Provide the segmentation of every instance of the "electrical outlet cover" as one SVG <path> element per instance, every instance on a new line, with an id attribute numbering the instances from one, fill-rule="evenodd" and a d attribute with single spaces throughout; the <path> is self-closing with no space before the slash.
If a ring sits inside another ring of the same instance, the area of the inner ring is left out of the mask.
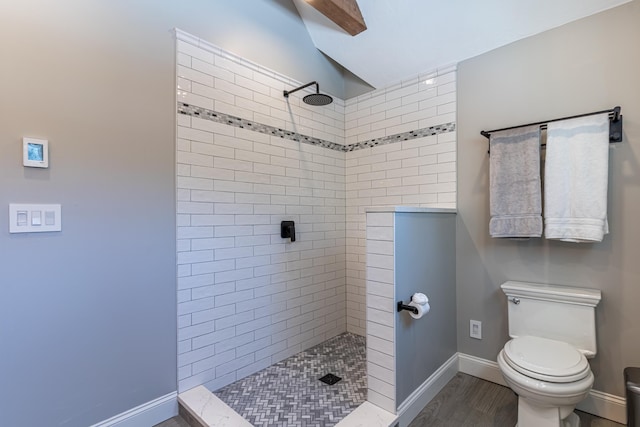
<path id="1" fill-rule="evenodd" d="M 480 321 L 474 320 L 470 320 L 470 333 L 469 333 L 471 338 L 480 339 L 482 339 L 482 322 Z"/>

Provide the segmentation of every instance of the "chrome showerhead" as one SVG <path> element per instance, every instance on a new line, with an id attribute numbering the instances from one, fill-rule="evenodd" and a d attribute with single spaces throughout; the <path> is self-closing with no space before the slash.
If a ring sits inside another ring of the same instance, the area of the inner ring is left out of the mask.
<path id="1" fill-rule="evenodd" d="M 332 103 L 333 99 L 331 96 L 319 93 L 319 84 L 315 81 L 302 86 L 301 86 L 290 91 L 284 91 L 284 97 L 288 98 L 290 94 L 297 91 L 305 88 L 315 84 L 316 86 L 316 93 L 307 95 L 303 97 L 303 102 L 309 105 L 316 106 L 324 106 Z"/>

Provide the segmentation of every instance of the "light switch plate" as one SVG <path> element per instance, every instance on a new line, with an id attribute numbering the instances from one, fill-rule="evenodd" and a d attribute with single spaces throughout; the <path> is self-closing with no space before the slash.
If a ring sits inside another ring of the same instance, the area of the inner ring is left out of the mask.
<path id="1" fill-rule="evenodd" d="M 9 204 L 9 233 L 57 232 L 55 231 L 61 231 L 61 204 Z"/>

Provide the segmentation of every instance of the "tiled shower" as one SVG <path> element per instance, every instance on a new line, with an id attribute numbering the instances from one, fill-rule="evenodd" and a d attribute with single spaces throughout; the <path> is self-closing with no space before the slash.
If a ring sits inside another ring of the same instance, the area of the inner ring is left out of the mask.
<path id="1" fill-rule="evenodd" d="M 307 106 L 296 93 L 285 100 L 282 92 L 304 84 L 236 56 L 177 29 L 177 148 L 176 161 L 177 217 L 179 393 L 201 384 L 214 391 L 347 331 L 364 336 L 366 331 L 365 270 L 365 209 L 370 206 L 408 205 L 413 206 L 456 207 L 455 67 L 437 70 L 349 100 L 334 99 L 332 104 L 322 107 Z M 280 237 L 280 221 L 295 220 L 297 237 L 295 243 Z"/>

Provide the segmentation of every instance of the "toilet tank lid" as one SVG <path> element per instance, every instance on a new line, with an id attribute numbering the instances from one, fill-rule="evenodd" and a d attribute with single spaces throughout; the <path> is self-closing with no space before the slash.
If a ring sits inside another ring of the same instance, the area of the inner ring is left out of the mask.
<path id="1" fill-rule="evenodd" d="M 513 281 L 507 281 L 500 286 L 508 297 L 528 298 L 561 302 L 592 306 L 595 307 L 601 299 L 601 291 L 592 289 L 545 284 Z"/>

